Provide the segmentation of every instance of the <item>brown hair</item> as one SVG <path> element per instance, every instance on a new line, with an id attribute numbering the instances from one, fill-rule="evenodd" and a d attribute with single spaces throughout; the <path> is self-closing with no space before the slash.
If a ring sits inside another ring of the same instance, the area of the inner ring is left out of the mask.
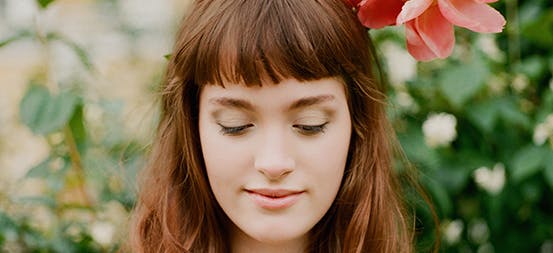
<path id="1" fill-rule="evenodd" d="M 209 186 L 202 157 L 198 132 L 198 114 L 199 94 L 203 85 L 229 82 L 250 85 L 277 84 L 283 80 L 291 78 L 303 81 L 334 77 L 343 80 L 349 103 L 353 130 L 345 173 L 340 190 L 331 208 L 312 230 L 307 252 L 414 252 L 413 223 L 405 211 L 398 183 L 392 168 L 393 135 L 385 115 L 385 93 L 375 75 L 376 56 L 366 29 L 361 26 L 352 10 L 341 0 L 249 0 L 205 0 L 195 2 L 182 24 L 168 68 L 166 81 L 162 87 L 162 113 L 149 165 L 144 172 L 136 208 L 134 212 L 129 244 L 132 252 L 228 252 L 230 247 L 225 229 L 226 216 L 217 203 Z"/>

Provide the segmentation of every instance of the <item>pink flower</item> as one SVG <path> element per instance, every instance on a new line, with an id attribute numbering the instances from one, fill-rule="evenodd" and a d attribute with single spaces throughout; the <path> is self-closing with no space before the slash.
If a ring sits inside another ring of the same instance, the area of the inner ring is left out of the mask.
<path id="1" fill-rule="evenodd" d="M 358 15 L 359 19 L 364 26 L 371 28 L 381 28 L 390 25 L 394 25 L 404 3 L 402 0 L 346 0 L 350 6 L 358 8 Z"/>
<path id="2" fill-rule="evenodd" d="M 350 5 L 358 8 L 358 16 L 362 24 L 370 28 L 380 28 L 388 25 L 405 24 L 407 45 L 408 50 L 415 59 L 422 61 L 426 61 L 438 58 L 445 58 L 451 54 L 455 41 L 453 24 L 476 32 L 487 33 L 494 33 L 501 32 L 506 22 L 503 16 L 487 4 L 498 0 L 406 0 L 367 0 L 360 1 L 348 0 Z"/>

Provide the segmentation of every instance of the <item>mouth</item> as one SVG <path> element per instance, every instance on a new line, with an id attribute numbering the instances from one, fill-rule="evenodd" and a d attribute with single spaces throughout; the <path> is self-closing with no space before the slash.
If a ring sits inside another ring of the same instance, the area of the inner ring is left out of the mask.
<path id="1" fill-rule="evenodd" d="M 305 191 L 300 191 L 280 189 L 254 189 L 250 190 L 245 190 L 251 198 L 254 203 L 263 209 L 274 210 L 284 209 L 289 207 L 295 204 L 301 197 Z"/>

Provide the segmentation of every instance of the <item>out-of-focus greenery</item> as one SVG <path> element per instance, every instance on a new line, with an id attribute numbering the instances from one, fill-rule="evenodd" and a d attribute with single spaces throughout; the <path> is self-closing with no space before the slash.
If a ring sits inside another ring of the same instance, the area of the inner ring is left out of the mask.
<path id="1" fill-rule="evenodd" d="M 442 252 L 553 252 L 553 2 L 545 0 L 505 0 L 493 5 L 507 16 L 508 24 L 504 33 L 493 35 L 479 35 L 463 29 L 456 29 L 457 45 L 452 58 L 424 63 L 414 63 L 405 55 L 403 29 L 391 28 L 371 32 L 383 56 L 384 65 L 390 79 L 390 117 L 407 157 L 421 172 L 420 180 L 434 202 L 441 222 Z M 55 90 L 46 84 L 48 73 L 29 77 L 29 84 L 19 106 L 19 120 L 35 134 L 46 139 L 50 149 L 49 156 L 39 164 L 29 169 L 24 179 L 38 178 L 46 182 L 46 190 L 39 196 L 15 198 L 0 192 L 0 252 L 115 252 L 124 236 L 113 233 L 115 227 L 125 226 L 126 218 L 135 200 L 134 180 L 138 170 L 142 167 L 147 144 L 123 133 L 119 101 L 93 100 L 85 92 L 86 78 L 76 79 L 75 84 L 59 84 Z M 30 27 L 15 31 L 11 37 L 0 35 L 0 47 L 29 40 L 42 44 L 61 43 L 69 47 L 81 62 L 81 68 L 89 75 L 96 74 L 87 49 L 55 32 L 43 34 Z M 103 134 L 96 134 L 86 116 L 92 106 L 102 113 Z M 417 210 L 420 223 L 432 227 L 428 209 L 422 207 Z M 419 237 L 423 249 L 433 237 L 425 228 Z M 36 0 L 40 8 L 49 8 L 54 0 Z M 36 210 L 43 210 L 41 222 L 37 223 Z M 410 69 L 416 70 L 416 74 L 404 73 Z M 116 0 L 104 1 L 113 4 Z"/>
<path id="2" fill-rule="evenodd" d="M 446 60 L 416 64 L 417 76 L 401 82 L 394 82 L 394 75 L 403 71 L 394 68 L 407 68 L 408 64 L 389 65 L 388 72 L 391 81 L 391 97 L 394 103 L 390 111 L 391 118 L 407 157 L 421 170 L 421 181 L 428 191 L 436 206 L 442 225 L 442 252 L 553 252 L 553 7 L 553 1 L 501 1 L 493 5 L 506 16 L 508 24 L 504 32 L 496 35 L 480 35 L 461 28 L 456 30 L 457 44 L 453 56 Z M 449 125 L 430 120 L 441 113 L 448 113 L 455 122 L 456 136 L 450 143 L 436 144 L 433 139 L 447 138 L 438 134 Z M 403 30 L 390 29 L 376 32 L 377 46 L 389 43 L 403 44 Z M 431 224 L 428 212 L 421 208 L 419 215 L 424 224 Z M 384 58 L 390 62 L 391 57 Z"/>

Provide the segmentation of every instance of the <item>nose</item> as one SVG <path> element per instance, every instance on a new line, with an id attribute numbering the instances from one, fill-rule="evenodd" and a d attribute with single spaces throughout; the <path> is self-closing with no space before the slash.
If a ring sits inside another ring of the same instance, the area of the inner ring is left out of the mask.
<path id="1" fill-rule="evenodd" d="M 295 170 L 295 161 L 292 156 L 290 148 L 287 147 L 286 137 L 279 134 L 272 133 L 265 137 L 262 142 L 258 147 L 257 154 L 255 158 L 255 168 L 268 179 L 272 181 L 280 180 Z"/>

